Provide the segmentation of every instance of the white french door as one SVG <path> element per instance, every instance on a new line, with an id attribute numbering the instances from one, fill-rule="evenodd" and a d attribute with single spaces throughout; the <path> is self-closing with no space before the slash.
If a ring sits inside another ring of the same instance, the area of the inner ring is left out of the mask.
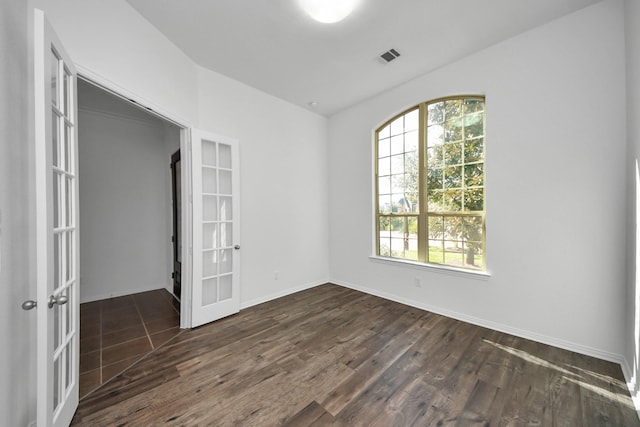
<path id="1" fill-rule="evenodd" d="M 76 70 L 41 10 L 36 10 L 34 17 L 35 170 L 36 192 L 37 294 L 36 304 L 37 322 L 37 426 L 42 427 L 68 426 L 78 405 L 79 395 L 79 304 L 78 221 Z"/>
<path id="2" fill-rule="evenodd" d="M 238 312 L 239 308 L 239 179 L 238 144 L 236 140 L 192 129 L 191 134 L 192 211 L 193 273 L 191 327 L 195 327 Z"/>

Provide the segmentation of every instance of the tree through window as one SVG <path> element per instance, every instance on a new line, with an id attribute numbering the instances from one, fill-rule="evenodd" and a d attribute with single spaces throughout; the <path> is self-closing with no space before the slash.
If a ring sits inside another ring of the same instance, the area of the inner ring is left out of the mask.
<path id="1" fill-rule="evenodd" d="M 426 102 L 410 109 L 386 123 L 376 131 L 377 255 L 469 269 L 485 270 L 485 115 L 484 97 L 465 96 Z"/>

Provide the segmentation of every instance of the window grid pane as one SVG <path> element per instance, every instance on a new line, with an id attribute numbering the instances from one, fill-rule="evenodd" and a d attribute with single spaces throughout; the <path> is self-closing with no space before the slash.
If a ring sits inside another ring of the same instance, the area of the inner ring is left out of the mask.
<path id="1" fill-rule="evenodd" d="M 376 244 L 378 255 L 441 264 L 460 268 L 480 270 L 485 269 L 485 202 L 485 166 L 484 162 L 485 142 L 484 99 L 479 97 L 461 97 L 425 103 L 391 120 L 376 133 L 377 173 L 376 181 L 377 197 L 377 224 L 378 232 Z M 418 256 L 418 242 L 422 242 L 423 248 Z M 419 213 L 422 205 L 426 209 L 423 216 Z M 421 191 L 419 184 L 421 180 L 425 184 Z"/>

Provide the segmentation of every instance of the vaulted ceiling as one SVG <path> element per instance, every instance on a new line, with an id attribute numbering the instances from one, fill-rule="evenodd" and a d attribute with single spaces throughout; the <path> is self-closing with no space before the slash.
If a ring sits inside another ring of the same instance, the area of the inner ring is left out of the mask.
<path id="1" fill-rule="evenodd" d="M 134 8 L 199 65 L 285 100 L 328 116 L 370 97 L 465 56 L 547 22 L 595 3 L 600 0 L 362 0 L 354 12 L 340 23 L 324 24 L 314 21 L 301 9 L 297 0 L 126 0 Z M 379 55 L 392 48 L 401 54 L 396 60 L 386 64 L 379 62 Z"/>

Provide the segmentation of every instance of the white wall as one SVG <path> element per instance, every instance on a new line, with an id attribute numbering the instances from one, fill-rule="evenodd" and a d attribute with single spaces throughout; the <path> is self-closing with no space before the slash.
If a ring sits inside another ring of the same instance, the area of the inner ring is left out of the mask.
<path id="1" fill-rule="evenodd" d="M 35 419 L 35 310 L 27 312 L 20 309 L 21 302 L 35 297 L 35 232 L 33 168 L 33 142 L 31 129 L 32 121 L 30 97 L 32 93 L 27 3 L 22 0 L 9 0 L 0 2 L 0 86 L 0 292 L 0 339 L 3 343 L 0 352 L 0 426 L 25 426 Z"/>
<path id="2" fill-rule="evenodd" d="M 80 296 L 82 302 L 162 288 L 170 288 L 171 246 L 171 200 L 168 137 L 164 122 L 143 113 L 132 115 L 134 109 L 122 101 L 100 105 L 95 89 L 88 92 L 79 91 L 79 136 L 80 260 Z M 180 142 L 177 132 L 173 132 L 174 145 Z M 114 98 L 105 94 L 101 96 Z"/>
<path id="3" fill-rule="evenodd" d="M 628 253 L 627 283 L 628 287 L 626 326 L 626 349 L 625 354 L 627 374 L 636 408 L 640 408 L 640 344 L 640 229 L 638 225 L 640 221 L 640 179 L 637 168 L 640 161 L 640 120 L 638 116 L 640 112 L 640 82 L 637 78 L 640 74 L 640 28 L 638 24 L 640 20 L 640 2 L 633 0 L 625 0 L 625 15 L 627 74 L 627 130 L 628 152 L 627 158 L 628 196 L 628 231 L 627 235 Z"/>
<path id="4" fill-rule="evenodd" d="M 241 172 L 241 275 L 242 279 L 241 304 L 246 306 L 313 285 L 326 282 L 328 275 L 327 168 L 326 119 L 322 117 L 208 70 L 199 69 L 199 126 L 239 140 Z M 273 274 L 278 271 L 278 280 Z"/>
<path id="5" fill-rule="evenodd" d="M 333 281 L 488 326 L 606 358 L 619 360 L 624 348 L 624 332 L 625 228 L 625 159 L 624 44 L 622 2 L 608 0 L 538 28 L 442 68 L 331 117 L 329 122 L 330 270 Z M 492 277 L 486 281 L 375 262 L 367 258 L 372 252 L 372 168 L 373 130 L 390 117 L 419 102 L 453 94 L 486 94 L 487 118 L 487 263 Z M 414 287 L 414 277 L 422 278 L 422 288 Z"/>
<path id="6" fill-rule="evenodd" d="M 31 0 L 34 6 L 44 11 L 66 49 L 81 73 L 102 83 L 108 83 L 110 88 L 151 108 L 185 124 L 195 123 L 197 116 L 196 93 L 196 68 L 193 62 L 154 27 L 142 17 L 124 0 L 103 1 L 99 0 L 58 0 L 54 2 L 46 0 Z"/>

